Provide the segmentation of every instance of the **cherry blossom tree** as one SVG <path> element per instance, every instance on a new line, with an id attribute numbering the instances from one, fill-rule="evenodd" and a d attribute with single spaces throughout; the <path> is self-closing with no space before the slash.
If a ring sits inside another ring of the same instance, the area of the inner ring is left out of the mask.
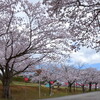
<path id="1" fill-rule="evenodd" d="M 96 68 L 87 68 L 86 70 L 88 74 L 87 83 L 88 81 L 89 86 L 89 90 L 90 92 L 92 88 L 92 84 L 98 82 L 97 79 L 98 79 L 97 75 L 98 76 L 97 72 L 98 72 Z"/>
<path id="2" fill-rule="evenodd" d="M 2 80 L 3 88 L 3 97 L 8 98 L 10 98 L 11 94 L 10 93 L 10 84 L 14 76 L 19 74 L 27 70 L 32 70 L 33 68 L 34 70 L 33 65 L 37 64 L 41 61 L 42 61 L 44 57 L 53 52 L 56 46 L 55 42 L 60 40 L 66 36 L 63 35 L 67 35 L 66 32 L 66 30 L 62 24 L 58 22 L 59 21 L 54 18 L 49 18 L 45 12 L 45 8 L 41 7 L 41 5 L 42 4 L 38 3 L 34 5 L 26 0 L 25 1 L 21 0 L 5 0 L 7 1 L 1 0 L 3 1 L 0 1 L 0 43 L 0 72 L 1 70 L 0 77 L 1 82 Z"/>
<path id="3" fill-rule="evenodd" d="M 78 80 L 79 70 L 78 71 L 75 67 L 71 66 L 64 65 L 64 67 L 63 65 L 61 69 L 62 71 L 61 70 L 62 75 L 62 79 L 60 79 L 64 82 L 68 82 L 69 92 L 72 92 L 72 85 Z"/>
<path id="4" fill-rule="evenodd" d="M 97 71 L 96 76 L 94 80 L 95 87 L 95 91 L 97 91 L 98 86 L 100 83 L 100 71 Z"/>
<path id="5" fill-rule="evenodd" d="M 48 7 L 48 11 L 49 15 L 56 15 L 56 17 L 60 20 L 58 21 L 65 22 L 68 26 L 68 32 L 72 34 L 73 36 L 72 40 L 74 43 L 74 48 L 79 49 L 81 44 L 81 46 L 83 46 L 92 47 L 90 48 L 96 49 L 97 53 L 100 49 L 100 34 L 99 36 L 100 32 L 100 1 L 98 0 L 44 0 L 44 2 L 47 6 Z"/>
<path id="6" fill-rule="evenodd" d="M 88 84 L 88 73 L 86 69 L 81 69 L 79 74 L 79 78 L 78 82 L 79 84 L 78 85 L 82 87 L 82 92 L 85 92 L 85 85 Z"/>
<path id="7" fill-rule="evenodd" d="M 96 72 L 94 81 L 95 87 L 95 91 L 97 91 L 98 86 L 100 82 L 100 72 L 98 70 L 97 73 Z"/>
<path id="8" fill-rule="evenodd" d="M 35 75 L 33 74 L 32 78 L 31 76 L 31 81 L 34 82 L 38 82 L 38 81 L 47 83 L 48 85 L 49 83 L 49 94 L 52 95 L 52 88 L 62 76 L 61 75 L 59 72 L 60 72 L 60 69 L 58 67 L 54 66 L 49 66 L 51 67 L 44 67 L 41 69 L 38 70 L 42 72 L 38 74 L 37 70 Z"/>
<path id="9" fill-rule="evenodd" d="M 85 87 L 88 88 L 89 86 L 89 91 L 91 91 L 93 83 L 94 85 L 95 83 L 95 90 L 97 90 L 97 86 L 99 83 L 100 78 L 99 80 L 100 76 L 99 78 L 99 71 L 95 68 L 84 68 L 86 69 L 81 69 L 79 75 L 79 77 L 77 81 L 79 86 L 83 87 L 82 88 L 82 91 L 85 92 Z"/>
<path id="10" fill-rule="evenodd" d="M 91 91 L 93 83 L 94 85 L 95 83 L 95 90 L 97 90 L 97 85 L 99 82 L 99 71 L 96 70 L 98 69 L 92 68 L 85 68 L 87 69 L 82 69 L 79 75 L 79 78 L 78 83 L 79 81 L 81 88 L 82 86 L 82 91 L 85 92 L 85 85 L 88 85 L 89 87 L 89 91 Z"/>

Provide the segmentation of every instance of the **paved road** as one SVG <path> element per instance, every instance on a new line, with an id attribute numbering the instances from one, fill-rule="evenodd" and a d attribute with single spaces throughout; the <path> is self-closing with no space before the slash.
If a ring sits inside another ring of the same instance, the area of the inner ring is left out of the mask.
<path id="1" fill-rule="evenodd" d="M 40 99 L 43 100 L 100 100 L 100 92 L 94 92 L 90 93 L 87 93 L 78 95 L 68 96 L 56 98 L 48 99 Z"/>

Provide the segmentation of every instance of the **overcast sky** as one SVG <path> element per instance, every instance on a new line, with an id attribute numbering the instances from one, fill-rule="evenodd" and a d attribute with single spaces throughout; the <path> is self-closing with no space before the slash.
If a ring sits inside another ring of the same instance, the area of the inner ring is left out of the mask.
<path id="1" fill-rule="evenodd" d="M 93 67 L 93 66 L 99 69 L 100 69 L 99 64 L 100 66 L 100 53 L 96 53 L 95 50 L 88 48 L 82 47 L 81 50 L 77 51 L 79 52 L 74 52 L 71 54 L 72 60 L 74 63 L 82 62 L 83 63 L 88 64 L 88 65 Z M 34 3 L 35 3 L 39 1 L 43 1 L 41 0 L 28 0 Z"/>
<path id="2" fill-rule="evenodd" d="M 72 57 L 74 62 L 81 62 L 85 63 L 92 64 L 100 63 L 100 53 L 98 52 L 99 53 L 94 52 L 96 51 L 90 48 L 82 47 L 81 50 L 77 51 L 79 52 L 74 52 L 71 54 L 71 58 Z"/>
<path id="3" fill-rule="evenodd" d="M 95 50 L 94 50 L 90 48 L 82 47 L 79 51 L 75 52 L 74 51 L 71 55 L 71 63 L 77 63 L 75 64 L 81 63 L 86 64 L 86 67 L 95 67 L 100 70 L 100 66 L 99 68 L 100 64 L 100 52 L 96 53 Z"/>

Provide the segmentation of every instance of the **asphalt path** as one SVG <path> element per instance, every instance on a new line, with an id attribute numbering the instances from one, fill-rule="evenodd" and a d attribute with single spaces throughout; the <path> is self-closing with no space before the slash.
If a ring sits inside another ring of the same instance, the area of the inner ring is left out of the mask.
<path id="1" fill-rule="evenodd" d="M 79 94 L 78 95 L 66 96 L 57 98 L 43 99 L 40 100 L 100 100 L 100 92 L 93 92 L 89 93 Z"/>

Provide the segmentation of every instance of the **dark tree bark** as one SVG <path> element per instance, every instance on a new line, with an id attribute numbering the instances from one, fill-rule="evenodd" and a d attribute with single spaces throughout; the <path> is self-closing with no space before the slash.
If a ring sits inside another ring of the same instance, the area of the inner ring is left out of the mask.
<path id="1" fill-rule="evenodd" d="M 2 80 L 3 88 L 3 97 L 7 99 L 11 98 L 10 83 L 11 83 L 11 82 L 9 78 L 5 78 Z"/>
<path id="2" fill-rule="evenodd" d="M 97 91 L 97 84 L 99 83 L 95 83 L 95 91 Z"/>
<path id="3" fill-rule="evenodd" d="M 73 88 L 73 89 L 75 93 L 76 89 L 75 82 Z"/>
<path id="4" fill-rule="evenodd" d="M 58 90 L 60 87 L 60 85 L 58 85 L 57 88 Z"/>
<path id="5" fill-rule="evenodd" d="M 49 80 L 49 94 L 50 96 L 52 91 L 51 90 L 51 87 L 52 89 L 51 84 Z"/>
<path id="6" fill-rule="evenodd" d="M 71 92 L 72 92 L 72 83 L 68 82 L 68 91 Z"/>
<path id="7" fill-rule="evenodd" d="M 81 87 L 82 87 L 82 92 L 84 93 L 85 92 L 85 88 L 83 84 Z"/>
<path id="8" fill-rule="evenodd" d="M 5 67 L 5 71 L 3 71 L 2 78 L 1 78 L 3 89 L 2 94 L 3 98 L 9 99 L 10 98 L 11 98 L 10 83 L 12 82 L 13 75 L 13 72 L 10 70 L 9 69 L 8 62 Z"/>
<path id="9" fill-rule="evenodd" d="M 89 85 L 89 91 L 93 90 L 92 89 L 92 82 L 90 82 Z"/>

